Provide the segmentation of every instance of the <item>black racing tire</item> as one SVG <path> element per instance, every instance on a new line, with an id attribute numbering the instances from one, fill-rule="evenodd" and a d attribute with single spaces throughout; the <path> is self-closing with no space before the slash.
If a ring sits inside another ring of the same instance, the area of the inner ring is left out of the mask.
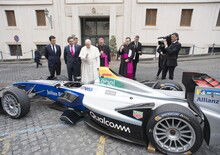
<path id="1" fill-rule="evenodd" d="M 4 112 L 10 116 L 10 117 L 14 119 L 18 119 L 23 117 L 28 114 L 28 113 L 30 110 L 30 101 L 26 92 L 22 90 L 15 87 L 11 87 L 4 90 L 1 100 L 1 102 Z M 11 113 L 7 104 L 8 103 L 7 100 L 9 98 L 11 102 L 12 101 L 15 106 L 16 103 L 17 112 L 14 112 L 14 114 Z"/>
<path id="2" fill-rule="evenodd" d="M 157 81 L 153 87 L 153 89 L 167 90 L 178 91 L 183 91 L 183 89 L 181 85 L 179 83 L 172 80 L 159 80 L 161 81 Z"/>
<path id="3" fill-rule="evenodd" d="M 165 154 L 181 154 L 189 152 L 193 153 L 197 151 L 200 147 L 202 145 L 203 139 L 203 132 L 199 122 L 195 115 L 188 109 L 185 107 L 179 105 L 173 104 L 166 104 L 161 106 L 154 110 L 149 120 L 145 129 L 146 129 L 146 133 L 148 138 L 148 141 L 157 149 L 161 152 Z M 184 144 L 187 146 L 186 149 L 182 149 Z M 194 138 L 184 138 L 185 136 L 192 137 Z M 185 127 L 182 130 L 181 127 Z M 166 129 L 165 127 L 161 125 L 165 125 Z M 185 140 L 183 142 L 182 138 Z M 187 141 L 188 141 L 188 143 L 184 142 Z M 171 146 L 170 148 L 170 144 L 171 142 Z M 161 137 L 166 136 L 163 138 Z M 180 124 L 178 123 L 181 122 Z M 164 129 L 162 130 L 159 129 Z M 181 148 L 182 150 L 179 149 Z"/>

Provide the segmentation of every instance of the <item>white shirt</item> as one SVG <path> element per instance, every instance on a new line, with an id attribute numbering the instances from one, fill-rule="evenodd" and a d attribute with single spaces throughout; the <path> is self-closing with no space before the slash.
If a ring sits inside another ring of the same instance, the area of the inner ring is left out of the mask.
<path id="1" fill-rule="evenodd" d="M 51 48 L 53 52 L 53 47 L 54 45 L 54 49 L 55 53 L 57 52 L 56 45 L 57 44 L 53 45 L 51 44 Z"/>

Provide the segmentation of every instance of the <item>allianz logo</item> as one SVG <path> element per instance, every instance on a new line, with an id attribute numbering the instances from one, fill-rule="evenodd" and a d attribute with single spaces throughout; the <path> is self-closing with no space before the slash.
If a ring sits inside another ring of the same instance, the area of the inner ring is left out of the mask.
<path id="1" fill-rule="evenodd" d="M 61 96 L 61 93 L 59 91 L 58 93 L 51 91 L 47 90 L 47 95 L 60 96 Z"/>
<path id="2" fill-rule="evenodd" d="M 90 111 L 90 116 L 97 121 L 105 125 L 114 129 L 116 129 L 124 132 L 131 133 L 130 128 L 125 126 L 119 125 L 118 124 L 108 120 L 104 117 L 100 118 L 102 117 L 96 116 L 94 112 Z"/>
<path id="3" fill-rule="evenodd" d="M 197 102 L 203 102 L 210 103 L 219 104 L 219 100 L 206 98 L 204 97 L 198 97 L 197 100 Z"/>

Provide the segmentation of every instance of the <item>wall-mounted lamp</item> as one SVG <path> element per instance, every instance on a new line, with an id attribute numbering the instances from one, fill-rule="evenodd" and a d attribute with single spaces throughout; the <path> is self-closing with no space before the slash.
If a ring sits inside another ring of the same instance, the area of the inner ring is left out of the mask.
<path id="1" fill-rule="evenodd" d="M 53 29 L 52 16 L 53 15 L 49 15 L 49 10 L 47 8 L 43 11 L 45 12 L 45 16 L 46 16 L 50 24 L 51 28 L 52 29 Z"/>

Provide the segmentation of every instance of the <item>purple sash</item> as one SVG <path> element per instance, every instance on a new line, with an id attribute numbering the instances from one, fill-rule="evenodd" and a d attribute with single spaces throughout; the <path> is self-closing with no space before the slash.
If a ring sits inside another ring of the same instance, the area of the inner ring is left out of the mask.
<path id="1" fill-rule="evenodd" d="M 101 54 L 101 58 L 104 58 L 104 63 L 105 67 L 109 67 L 108 58 L 108 57 L 104 52 Z"/>
<path id="2" fill-rule="evenodd" d="M 129 61 L 128 63 L 127 61 L 127 73 L 126 77 L 132 79 L 133 79 L 133 61 Z M 126 59 L 128 59 L 129 58 L 127 53 L 126 53 L 122 55 L 121 58 Z"/>

